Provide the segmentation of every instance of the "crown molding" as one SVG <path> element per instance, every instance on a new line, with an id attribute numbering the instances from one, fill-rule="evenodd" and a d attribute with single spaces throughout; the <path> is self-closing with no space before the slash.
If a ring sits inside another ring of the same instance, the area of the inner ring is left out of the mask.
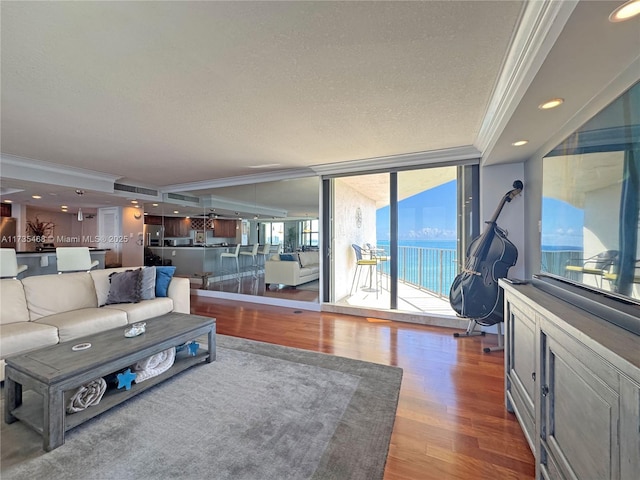
<path id="1" fill-rule="evenodd" d="M 0 165 L 3 178 L 56 185 L 107 193 L 113 193 L 115 181 L 122 177 L 81 168 L 71 167 L 9 154 L 0 154 Z"/>
<path id="2" fill-rule="evenodd" d="M 292 169 L 261 173 L 242 176 L 230 177 L 213 180 L 208 180 L 179 184 L 168 185 L 160 188 L 160 191 L 164 193 L 170 193 L 202 190 L 233 186 L 248 185 L 283 180 L 309 177 L 317 175 L 313 171 L 305 168 L 299 169 Z"/>
<path id="3" fill-rule="evenodd" d="M 579 0 L 561 1 L 555 0 L 527 1 L 494 89 L 475 143 L 485 159 L 489 155 L 557 39 L 576 6 Z"/>
<path id="4" fill-rule="evenodd" d="M 463 161 L 479 160 L 480 156 L 480 152 L 473 146 L 463 146 L 451 148 L 421 152 L 403 154 L 327 164 L 314 165 L 310 167 L 316 172 L 321 175 L 339 175 L 386 170 L 396 168 L 400 168 L 429 165 L 438 163 L 447 164 L 451 164 Z"/>

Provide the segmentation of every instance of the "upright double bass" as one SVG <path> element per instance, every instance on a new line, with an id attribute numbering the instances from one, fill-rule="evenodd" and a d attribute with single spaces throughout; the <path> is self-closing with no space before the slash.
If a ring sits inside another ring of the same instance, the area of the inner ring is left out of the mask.
<path id="1" fill-rule="evenodd" d="M 519 179 L 513 182 L 513 189 L 506 193 L 499 204 L 482 235 L 473 240 L 468 249 L 468 254 L 465 266 L 462 271 L 454 280 L 451 287 L 449 298 L 451 306 L 459 316 L 475 320 L 479 323 L 489 325 L 503 321 L 502 302 L 502 294 L 498 285 L 498 279 L 506 277 L 508 270 L 517 262 L 518 252 L 514 244 L 508 240 L 506 232 L 499 227 L 496 222 L 505 204 L 509 202 L 523 190 L 523 184 Z"/>

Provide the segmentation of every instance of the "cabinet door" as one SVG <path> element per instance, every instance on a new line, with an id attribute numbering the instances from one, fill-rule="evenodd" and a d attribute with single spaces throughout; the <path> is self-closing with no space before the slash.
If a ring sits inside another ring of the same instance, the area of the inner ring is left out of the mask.
<path id="1" fill-rule="evenodd" d="M 541 324 L 541 341 L 540 404 L 540 448 L 554 458 L 552 462 L 544 465 L 546 455 L 540 455 L 541 470 L 548 471 L 552 463 L 556 463 L 564 478 L 605 480 L 620 478 L 620 452 L 618 424 L 620 399 L 619 394 L 619 375 L 616 370 L 571 336 L 543 320 Z"/>
<path id="2" fill-rule="evenodd" d="M 505 359 L 506 404 L 509 411 L 513 411 L 517 416 L 531 449 L 535 453 L 535 410 L 534 401 L 536 389 L 536 327 L 535 314 L 530 307 L 507 296 L 505 300 L 505 334 L 506 338 Z"/>
<path id="3" fill-rule="evenodd" d="M 621 449 L 620 453 L 621 465 L 621 473 L 620 477 L 625 480 L 637 479 L 640 473 L 640 385 L 626 377 L 621 376 L 620 391 L 622 400 L 620 418 L 620 440 Z"/>

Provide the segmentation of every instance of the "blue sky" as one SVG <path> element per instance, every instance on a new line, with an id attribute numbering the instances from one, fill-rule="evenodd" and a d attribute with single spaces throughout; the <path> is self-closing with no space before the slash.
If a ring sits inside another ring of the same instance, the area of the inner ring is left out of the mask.
<path id="1" fill-rule="evenodd" d="M 400 201 L 399 218 L 399 241 L 408 240 L 456 240 L 456 219 L 457 215 L 456 208 L 456 181 L 454 180 Z M 377 240 L 389 240 L 389 205 L 377 210 Z"/>
<path id="2" fill-rule="evenodd" d="M 456 221 L 457 213 L 456 180 L 449 182 L 400 201 L 399 220 L 399 241 L 456 241 Z M 548 246 L 565 246 L 582 247 L 584 214 L 582 210 L 560 200 L 544 197 L 542 215 L 542 244 Z M 389 240 L 389 205 L 377 210 L 377 238 L 380 242 Z"/>

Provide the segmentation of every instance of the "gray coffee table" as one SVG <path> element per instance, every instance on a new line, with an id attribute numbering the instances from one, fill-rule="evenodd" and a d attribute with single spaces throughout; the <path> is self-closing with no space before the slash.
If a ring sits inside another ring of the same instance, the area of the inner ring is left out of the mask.
<path id="1" fill-rule="evenodd" d="M 216 356 L 215 341 L 215 319 L 187 314 L 170 313 L 146 321 L 146 332 L 138 337 L 126 338 L 122 327 L 15 356 L 6 358 L 5 383 L 5 422 L 12 423 L 19 419 L 42 435 L 44 450 L 50 451 L 63 444 L 65 432 L 174 375 L 198 363 L 214 361 Z M 130 390 L 108 389 L 99 404 L 73 414 L 66 414 L 65 391 L 68 395 L 79 387 L 95 379 L 123 370 L 139 361 L 172 347 L 190 342 L 204 334 L 208 335 L 208 348 L 192 352 L 186 349 L 177 355 L 174 365 L 164 373 L 140 383 L 132 384 Z M 91 343 L 91 347 L 85 350 L 75 351 L 71 347 L 82 343 Z"/>

